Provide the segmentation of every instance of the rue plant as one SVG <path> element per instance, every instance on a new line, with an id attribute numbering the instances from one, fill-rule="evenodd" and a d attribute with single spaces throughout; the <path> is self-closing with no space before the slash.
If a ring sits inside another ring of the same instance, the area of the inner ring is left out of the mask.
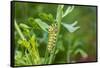
<path id="1" fill-rule="evenodd" d="M 29 20 L 28 25 L 27 24 L 23 24 L 23 23 L 18 24 L 16 20 L 15 19 L 14 25 L 15 23 L 15 30 L 16 28 L 15 34 L 16 36 L 16 32 L 20 38 L 20 39 L 15 38 L 17 39 L 18 47 L 21 49 L 14 51 L 16 52 L 15 55 L 15 63 L 16 67 L 18 65 L 32 65 L 49 64 L 53 64 L 56 56 L 59 51 L 60 51 L 58 47 L 59 46 L 58 43 L 61 30 L 61 27 L 63 27 L 67 30 L 65 31 L 69 31 L 69 33 L 73 33 L 74 32 L 81 27 L 77 26 L 76 26 L 78 22 L 76 20 L 74 23 L 70 24 L 66 24 L 66 23 L 62 21 L 64 17 L 65 17 L 73 11 L 75 7 L 73 6 L 69 6 L 64 12 L 64 5 L 58 5 L 56 13 L 56 16 L 55 17 L 50 14 L 46 15 L 44 12 L 42 15 L 45 16 L 46 20 L 51 21 L 52 23 L 48 25 L 48 24 L 41 19 L 41 17 L 39 18 L 31 18 L 27 19 Z M 76 49 L 77 46 L 78 48 L 78 45 L 70 46 L 72 45 L 67 45 L 67 50 L 65 54 L 67 55 L 66 59 L 66 63 L 70 63 L 70 59 L 71 55 L 75 55 L 80 52 L 83 57 L 87 57 L 88 56 L 86 52 L 80 48 Z M 45 40 L 46 42 L 45 38 L 47 37 L 48 39 L 45 50 L 44 54 L 45 55 L 41 57 L 40 54 L 39 50 L 39 46 L 38 41 L 41 40 Z M 35 33 L 36 30 L 39 30 L 44 32 L 46 33 L 43 35 L 46 36 L 44 39 L 38 39 Z M 49 34 L 47 35 L 45 35 L 45 34 Z M 40 15 L 42 14 L 38 14 Z M 32 34 L 33 33 L 35 34 Z"/>

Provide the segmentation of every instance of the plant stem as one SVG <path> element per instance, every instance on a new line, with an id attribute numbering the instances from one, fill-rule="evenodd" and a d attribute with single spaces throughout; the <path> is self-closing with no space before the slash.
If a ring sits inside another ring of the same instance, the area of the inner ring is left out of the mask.
<path id="1" fill-rule="evenodd" d="M 56 22 L 58 23 L 58 30 L 57 35 L 56 39 L 57 37 L 55 48 L 54 46 L 53 51 L 50 55 L 49 59 L 48 64 L 50 64 L 54 61 L 55 57 L 55 53 L 57 45 L 58 38 L 59 36 L 61 23 L 63 10 L 64 5 L 58 5 L 56 18 Z"/>
<path id="2" fill-rule="evenodd" d="M 48 52 L 47 47 L 45 53 L 44 64 L 47 64 L 48 58 L 49 53 Z"/>
<path id="3" fill-rule="evenodd" d="M 71 49 L 70 51 L 70 45 L 68 45 L 67 54 L 67 63 L 70 63 L 70 53 Z"/>
<path id="4" fill-rule="evenodd" d="M 17 23 L 16 22 L 15 20 L 15 27 L 22 40 L 25 40 L 27 44 L 28 43 L 29 43 L 33 46 L 28 48 L 27 48 L 29 52 L 29 53 L 33 59 L 35 59 L 33 57 L 37 58 L 34 60 L 33 60 L 35 64 L 41 64 L 40 58 L 39 54 L 38 49 L 36 46 L 35 37 L 32 37 L 30 40 L 30 42 L 27 41 L 21 31 Z M 28 58 L 27 62 L 29 60 L 29 56 L 27 54 L 26 58 Z M 29 61 L 30 62 L 33 64 L 33 62 Z M 25 43 L 25 45 L 26 45 L 26 44 Z M 33 52 L 34 52 L 34 53 L 33 54 Z"/>
<path id="5" fill-rule="evenodd" d="M 15 22 L 15 27 L 22 40 L 25 40 L 25 38 L 20 29 L 17 23 L 16 24 L 16 19 Z"/>

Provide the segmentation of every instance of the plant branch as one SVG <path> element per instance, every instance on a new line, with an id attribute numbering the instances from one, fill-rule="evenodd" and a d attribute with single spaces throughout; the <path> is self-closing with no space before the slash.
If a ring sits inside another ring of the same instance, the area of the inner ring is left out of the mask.
<path id="1" fill-rule="evenodd" d="M 59 37 L 61 23 L 63 10 L 64 5 L 58 5 L 56 18 L 56 21 L 58 25 L 58 30 L 57 35 L 56 39 L 57 37 L 55 48 L 54 46 L 53 51 L 50 55 L 48 64 L 50 64 L 54 61 L 56 48 L 57 47 L 58 35 Z"/>

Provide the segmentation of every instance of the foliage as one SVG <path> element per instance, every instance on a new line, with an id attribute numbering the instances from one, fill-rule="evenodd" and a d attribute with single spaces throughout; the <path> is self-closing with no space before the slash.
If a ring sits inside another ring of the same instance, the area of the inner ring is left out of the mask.
<path id="1" fill-rule="evenodd" d="M 28 3 L 24 2 L 24 3 L 19 2 L 15 2 L 15 19 L 14 23 L 15 27 L 15 47 L 16 45 L 15 52 L 15 66 L 19 66 L 24 65 L 22 66 L 31 65 L 50 64 L 68 63 L 88 61 L 96 61 L 96 28 L 95 26 L 96 22 L 95 9 L 97 8 L 91 7 L 73 6 L 64 5 L 44 4 Z M 91 48 L 92 52 L 87 50 L 90 48 Z M 86 59 L 90 57 L 92 57 L 92 59 Z M 85 10 L 84 12 L 81 10 Z M 90 16 L 93 15 L 93 17 Z M 89 12 L 92 11 L 91 13 Z M 74 23 L 69 23 L 72 22 Z M 85 60 L 80 60 L 83 59 Z M 92 44 L 91 42 L 92 40 Z"/>

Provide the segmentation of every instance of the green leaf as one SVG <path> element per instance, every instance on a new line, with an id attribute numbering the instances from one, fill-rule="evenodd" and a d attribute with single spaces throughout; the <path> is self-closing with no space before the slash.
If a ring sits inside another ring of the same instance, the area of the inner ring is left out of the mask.
<path id="1" fill-rule="evenodd" d="M 72 33 L 73 32 L 74 32 L 80 28 L 79 26 L 75 26 L 78 22 L 76 20 L 75 22 L 71 24 L 61 23 L 68 31 Z"/>
<path id="2" fill-rule="evenodd" d="M 15 53 L 16 54 L 15 59 L 18 59 L 22 57 L 22 52 L 17 50 Z"/>
<path id="3" fill-rule="evenodd" d="M 43 30 L 47 32 L 48 26 L 49 28 L 48 24 L 47 24 L 40 19 L 35 19 L 35 21 L 42 29 Z"/>
<path id="4" fill-rule="evenodd" d="M 18 40 L 18 43 L 22 46 L 28 49 L 30 47 L 30 43 L 26 40 Z"/>
<path id="5" fill-rule="evenodd" d="M 71 12 L 72 12 L 72 11 L 74 8 L 74 6 L 69 6 L 66 10 L 62 17 L 62 18 L 66 16 Z"/>
<path id="6" fill-rule="evenodd" d="M 41 63 L 39 54 L 38 49 L 36 42 L 36 39 L 34 34 L 30 39 L 29 41 L 31 46 L 30 50 L 29 51 L 32 56 L 34 60 L 35 65 L 36 64 L 40 64 Z"/>
<path id="7" fill-rule="evenodd" d="M 19 26 L 24 29 L 25 27 L 25 29 L 29 29 L 30 27 L 28 25 L 21 23 Z"/>
<path id="8" fill-rule="evenodd" d="M 28 17 L 28 22 L 29 26 L 33 28 L 34 29 L 36 29 L 41 30 L 40 26 L 37 24 L 38 23 L 34 21 L 35 19 L 31 17 L 29 19 Z"/>
<path id="9" fill-rule="evenodd" d="M 56 22 L 61 22 L 63 11 L 63 9 L 64 5 L 58 5 L 56 18 Z"/>
<path id="10" fill-rule="evenodd" d="M 79 52 L 83 58 L 89 57 L 88 56 L 88 54 L 82 49 L 78 48 L 74 53 L 74 55 L 77 55 Z"/>
<path id="11" fill-rule="evenodd" d="M 16 61 L 15 65 L 25 65 L 26 63 L 23 59 L 24 56 L 22 56 L 22 52 L 17 50 L 15 54 L 16 55 L 15 58 L 15 63 Z"/>
<path id="12" fill-rule="evenodd" d="M 39 16 L 41 19 L 46 20 L 52 23 L 54 20 L 54 18 L 52 14 L 48 13 L 49 14 L 45 13 L 40 13 Z"/>

